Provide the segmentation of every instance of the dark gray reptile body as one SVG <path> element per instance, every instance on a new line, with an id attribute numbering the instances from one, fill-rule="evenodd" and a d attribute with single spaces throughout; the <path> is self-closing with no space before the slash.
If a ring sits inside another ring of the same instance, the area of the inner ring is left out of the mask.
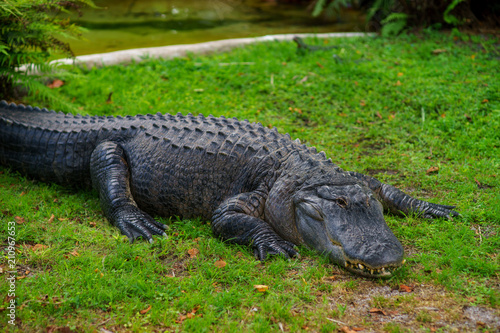
<path id="1" fill-rule="evenodd" d="M 164 226 L 149 215 L 197 217 L 212 221 L 212 229 L 217 236 L 232 242 L 252 245 L 258 258 L 263 259 L 269 254 L 297 255 L 293 245 L 304 244 L 328 256 L 333 261 L 356 273 L 371 276 L 386 276 L 403 261 L 403 249 L 383 220 L 382 206 L 394 212 L 416 212 L 428 217 L 456 215 L 451 206 L 436 205 L 415 199 L 392 187 L 362 174 L 344 171 L 315 150 L 261 125 L 232 119 L 187 115 L 141 115 L 130 117 L 76 116 L 0 102 L 0 163 L 44 181 L 79 187 L 94 187 L 99 191 L 102 207 L 108 219 L 132 240 L 140 236 L 150 239 L 155 234 L 164 234 Z"/>

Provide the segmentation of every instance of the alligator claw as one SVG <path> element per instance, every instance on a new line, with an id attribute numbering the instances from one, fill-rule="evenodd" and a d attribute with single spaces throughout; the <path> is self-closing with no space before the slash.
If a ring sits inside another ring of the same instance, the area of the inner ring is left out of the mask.
<path id="1" fill-rule="evenodd" d="M 165 230 L 167 226 L 158 222 L 146 213 L 134 206 L 128 206 L 121 209 L 114 214 L 114 224 L 118 227 L 122 234 L 126 235 L 129 239 L 130 243 L 133 243 L 137 238 L 141 237 L 145 239 L 150 243 L 153 243 L 152 235 L 159 235 L 166 236 Z"/>
<path id="2" fill-rule="evenodd" d="M 418 212 L 422 217 L 430 219 L 442 217 L 451 218 L 454 216 L 459 216 L 459 213 L 452 209 L 456 206 L 442 205 L 436 204 L 423 201 L 420 201 L 417 205 Z"/>
<path id="3" fill-rule="evenodd" d="M 259 242 L 259 240 L 255 241 L 254 246 L 254 254 L 257 259 L 261 261 L 265 261 L 269 256 L 281 255 L 288 259 L 298 256 L 298 252 L 294 249 L 295 245 L 289 242 L 282 239 L 276 235 L 269 235 Z"/>

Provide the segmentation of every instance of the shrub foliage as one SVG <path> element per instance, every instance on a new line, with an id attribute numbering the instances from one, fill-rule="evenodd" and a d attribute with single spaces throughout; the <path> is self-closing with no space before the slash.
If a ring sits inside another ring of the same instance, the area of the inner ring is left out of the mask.
<path id="1" fill-rule="evenodd" d="M 82 29 L 71 23 L 67 15 L 71 11 L 78 11 L 84 5 L 95 6 L 91 0 L 3 0 L 0 5 L 0 99 L 8 99 L 13 97 L 13 85 L 19 83 L 27 88 L 29 92 L 33 93 L 38 90 L 43 89 L 41 84 L 29 77 L 26 72 L 19 71 L 19 65 L 29 64 L 29 70 L 37 70 L 41 72 L 46 72 L 50 70 L 48 63 L 50 52 L 58 52 L 69 56 L 73 55 L 68 43 L 62 42 L 60 37 L 77 37 L 81 35 Z"/>
<path id="2" fill-rule="evenodd" d="M 500 2 L 485 0 L 317 0 L 314 4 L 313 15 L 328 14 L 338 10 L 342 7 L 358 7 L 367 10 L 367 30 L 379 30 L 385 35 L 395 35 L 408 28 L 415 27 L 452 27 L 467 26 L 473 28 L 500 27 Z"/>

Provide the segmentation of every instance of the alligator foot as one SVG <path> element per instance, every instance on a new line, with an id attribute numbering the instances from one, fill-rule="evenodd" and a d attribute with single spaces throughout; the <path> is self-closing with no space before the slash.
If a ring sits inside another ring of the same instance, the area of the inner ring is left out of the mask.
<path id="1" fill-rule="evenodd" d="M 167 226 L 158 222 L 146 213 L 134 206 L 126 206 L 116 211 L 113 215 L 114 224 L 118 227 L 122 234 L 126 235 L 129 239 L 130 243 L 133 243 L 138 237 L 142 237 L 146 239 L 151 243 L 153 243 L 152 235 L 157 235 L 166 236 L 165 230 L 167 229 Z"/>
<path id="2" fill-rule="evenodd" d="M 419 216 L 430 219 L 442 217 L 450 218 L 454 216 L 459 216 L 459 213 L 453 210 L 455 206 L 436 204 L 417 199 L 405 193 L 391 185 L 385 184 L 374 178 L 366 175 L 351 171 L 347 173 L 359 180 L 366 186 L 373 190 L 377 194 L 379 199 L 385 208 L 395 214 L 406 214 L 415 213 Z"/>
<path id="3" fill-rule="evenodd" d="M 289 258 L 299 256 L 298 252 L 294 249 L 295 245 L 292 243 L 284 240 L 272 231 L 271 233 L 262 233 L 256 236 L 255 236 L 253 244 L 254 254 L 257 259 L 261 261 L 265 261 L 269 256 L 281 255 L 288 259 Z"/>
<path id="4" fill-rule="evenodd" d="M 123 149 L 119 144 L 109 141 L 105 141 L 98 145 L 91 154 L 91 172 L 93 187 L 98 190 L 102 207 L 106 216 L 111 223 L 119 228 L 121 232 L 129 238 L 132 243 L 136 238 L 142 237 L 153 243 L 152 235 L 165 235 L 164 231 L 166 226 L 156 221 L 146 213 L 140 210 L 135 202 L 130 189 L 130 174 Z"/>
<path id="5" fill-rule="evenodd" d="M 215 212 L 212 218 L 212 229 L 214 234 L 229 242 L 245 245 L 249 245 L 253 246 L 255 257 L 263 262 L 269 256 L 278 255 L 282 255 L 287 258 L 298 256 L 298 252 L 294 248 L 294 244 L 283 239 L 261 218 L 264 209 L 265 201 L 264 197 L 259 190 L 254 192 L 242 193 L 230 198 L 223 202 Z"/>
<path id="6" fill-rule="evenodd" d="M 414 208 L 419 216 L 430 219 L 442 217 L 450 218 L 454 216 L 459 216 L 459 213 L 453 210 L 456 206 L 442 205 L 436 204 L 416 199 L 414 199 L 418 202 L 415 202 L 415 208 Z"/>
<path id="7" fill-rule="evenodd" d="M 402 212 L 405 214 L 411 213 L 415 213 L 419 216 L 430 219 L 442 217 L 450 218 L 454 216 L 459 216 L 459 213 L 453 210 L 454 206 L 436 204 L 417 199 L 409 195 L 390 185 L 382 184 L 380 194 L 383 200 L 384 206 L 395 213 Z"/>

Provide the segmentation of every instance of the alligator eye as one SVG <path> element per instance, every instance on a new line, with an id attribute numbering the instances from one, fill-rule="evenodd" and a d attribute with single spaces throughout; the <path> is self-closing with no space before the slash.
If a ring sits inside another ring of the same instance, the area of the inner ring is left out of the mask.
<path id="1" fill-rule="evenodd" d="M 339 198 L 335 199 L 335 202 L 342 208 L 346 208 L 348 204 L 346 199 L 344 198 Z"/>
<path id="2" fill-rule="evenodd" d="M 306 202 L 302 202 L 298 204 L 298 205 L 301 210 L 310 217 L 314 219 L 319 221 L 323 221 L 324 219 L 323 215 L 319 209 L 314 205 L 310 203 Z"/>

